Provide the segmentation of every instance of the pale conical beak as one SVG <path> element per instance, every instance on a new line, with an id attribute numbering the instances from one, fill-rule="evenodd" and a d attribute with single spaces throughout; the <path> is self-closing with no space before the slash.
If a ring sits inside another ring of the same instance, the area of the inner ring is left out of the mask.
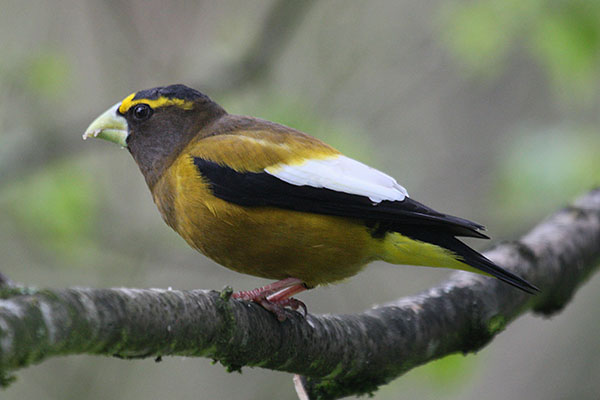
<path id="1" fill-rule="evenodd" d="M 127 147 L 126 141 L 128 134 L 128 127 L 126 119 L 117 113 L 120 103 L 117 103 L 93 121 L 83 135 L 83 139 L 85 140 L 90 137 L 99 138 L 118 144 L 123 147 Z"/>

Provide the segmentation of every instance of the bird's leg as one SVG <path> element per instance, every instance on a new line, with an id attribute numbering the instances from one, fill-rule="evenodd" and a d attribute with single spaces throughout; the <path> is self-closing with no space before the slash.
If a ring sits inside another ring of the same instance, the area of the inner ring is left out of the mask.
<path id="1" fill-rule="evenodd" d="M 296 310 L 301 307 L 303 311 L 303 316 L 306 316 L 307 311 L 305 304 L 297 299 L 291 298 L 292 295 L 296 294 L 308 289 L 305 284 L 298 284 L 281 290 L 271 295 L 257 301 L 262 306 L 269 311 L 270 311 L 276 316 L 279 321 L 284 321 L 287 317 L 286 312 L 286 307 Z"/>
<path id="2" fill-rule="evenodd" d="M 290 287 L 303 284 L 302 280 L 295 278 L 285 278 L 285 279 L 269 284 L 260 288 L 255 289 L 247 291 L 243 291 L 237 292 L 232 295 L 233 298 L 250 301 L 258 301 L 267 298 L 267 296 L 271 295 L 277 292 Z"/>
<path id="3" fill-rule="evenodd" d="M 279 291 L 267 297 L 266 300 L 272 304 L 276 304 L 282 307 L 289 307 L 294 310 L 297 310 L 302 307 L 304 318 L 307 314 L 307 310 L 306 305 L 301 301 L 290 297 L 308 289 L 308 287 L 304 284 L 298 284 Z"/>
<path id="4" fill-rule="evenodd" d="M 233 298 L 249 301 L 253 301 L 260 304 L 266 309 L 272 312 L 277 316 L 278 320 L 282 321 L 286 319 L 285 311 L 285 307 L 289 307 L 294 310 L 302 308 L 305 316 L 307 311 L 305 305 L 300 301 L 290 297 L 294 295 L 308 289 L 306 285 L 300 279 L 294 278 L 285 278 L 285 279 L 272 283 L 263 287 L 248 291 L 243 291 L 237 292 L 232 295 Z"/>

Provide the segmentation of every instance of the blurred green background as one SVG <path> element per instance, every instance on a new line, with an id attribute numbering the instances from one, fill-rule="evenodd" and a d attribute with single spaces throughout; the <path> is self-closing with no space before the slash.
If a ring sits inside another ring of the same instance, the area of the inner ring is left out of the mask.
<path id="1" fill-rule="evenodd" d="M 415 198 L 440 210 L 484 223 L 496 242 L 516 238 L 553 211 L 600 182 L 600 2 L 568 0 L 399 1 L 152 1 L 90 0 L 28 1 L 0 0 L 0 270 L 19 283 L 42 287 L 115 286 L 219 289 L 226 285 L 248 290 L 266 281 L 228 271 L 193 251 L 162 222 L 137 167 L 127 152 L 102 141 L 82 142 L 81 133 L 98 114 L 133 91 L 166 84 L 185 83 L 207 93 L 232 113 L 249 114 L 290 125 L 326 140 L 348 154 L 394 175 Z M 523 316 L 476 356 L 452 356 L 413 371 L 377 392 L 374 399 L 597 399 L 600 392 L 600 277 L 595 276 L 580 290 L 565 311 L 549 320 Z M 290 375 L 258 369 L 229 374 L 206 359 L 166 358 L 160 363 L 80 356 L 51 360 L 19 372 L 17 382 L 0 394 L 3 399 L 240 399 L 295 398 Z M 314 313 L 349 313 L 421 291 L 447 278 L 448 271 L 374 263 L 362 274 L 343 284 L 314 290 L 300 296 Z M 482 250 L 491 243 L 473 243 Z"/>

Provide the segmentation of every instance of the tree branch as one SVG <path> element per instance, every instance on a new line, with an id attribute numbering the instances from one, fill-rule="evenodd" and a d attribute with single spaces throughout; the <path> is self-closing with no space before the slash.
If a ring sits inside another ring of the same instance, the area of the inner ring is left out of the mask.
<path id="1" fill-rule="evenodd" d="M 280 324 L 273 315 L 256 305 L 230 299 L 231 289 L 222 292 L 194 290 L 184 291 L 153 289 L 93 289 L 35 290 L 7 285 L 0 290 L 0 346 L 0 369 L 4 386 L 10 381 L 9 372 L 57 355 L 78 354 L 101 354 L 129 358 L 171 355 L 200 356 L 217 359 L 232 370 L 251 365 L 303 375 L 295 379 L 297 388 L 308 398 L 334 399 L 353 394 L 369 393 L 416 366 L 455 352 L 471 352 L 479 350 L 511 321 L 528 310 L 547 315 L 557 312 L 568 303 L 576 290 L 598 266 L 600 259 L 600 189 L 596 189 L 543 222 L 518 241 L 502 244 L 485 254 L 492 260 L 529 280 L 541 288 L 541 295 L 530 296 L 494 279 L 462 272 L 453 275 L 450 280 L 417 296 L 406 298 L 353 315 L 310 315 L 305 319 L 294 313 Z"/>

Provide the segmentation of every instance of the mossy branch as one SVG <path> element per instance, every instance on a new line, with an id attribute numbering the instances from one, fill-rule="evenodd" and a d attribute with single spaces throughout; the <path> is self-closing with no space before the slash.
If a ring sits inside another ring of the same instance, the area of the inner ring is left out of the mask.
<path id="1" fill-rule="evenodd" d="M 540 224 L 519 240 L 499 245 L 485 254 L 494 261 L 541 287 L 541 294 L 530 296 L 494 279 L 467 273 L 457 273 L 448 281 L 417 296 L 406 298 L 353 315 L 310 315 L 305 319 L 295 313 L 280 324 L 273 315 L 256 305 L 230 299 L 231 291 L 186 291 L 151 289 L 92 289 L 36 290 L 12 286 L 8 283 L 0 289 L 0 369 L 3 385 L 9 384 L 11 372 L 56 355 L 81 354 L 98 354 L 129 358 L 158 357 L 168 355 L 202 356 L 218 360 L 233 371 L 247 365 L 297 373 L 295 381 L 298 392 L 308 399 L 334 399 L 353 394 L 369 393 L 416 366 L 452 353 L 477 351 L 518 316 L 527 311 L 547 315 L 558 311 L 568 303 L 576 290 L 600 264 L 600 188 L 589 193 Z"/>

